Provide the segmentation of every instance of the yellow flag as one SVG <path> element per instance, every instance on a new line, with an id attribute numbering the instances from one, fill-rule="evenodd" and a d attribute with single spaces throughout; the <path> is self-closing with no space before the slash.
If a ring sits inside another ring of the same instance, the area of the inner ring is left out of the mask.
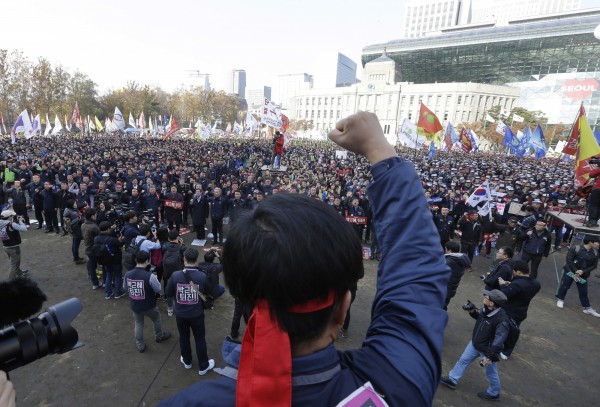
<path id="1" fill-rule="evenodd" d="M 96 128 L 98 132 L 102 132 L 103 131 L 103 127 L 101 123 L 96 116 L 94 116 L 94 120 Z"/>

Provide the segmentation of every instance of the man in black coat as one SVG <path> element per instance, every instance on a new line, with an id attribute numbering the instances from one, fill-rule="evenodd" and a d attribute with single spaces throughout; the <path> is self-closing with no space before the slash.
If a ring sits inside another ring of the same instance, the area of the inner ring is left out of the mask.
<path id="1" fill-rule="evenodd" d="M 449 210 L 447 206 L 442 206 L 439 214 L 434 215 L 434 222 L 440 236 L 441 243 L 443 248 L 446 249 L 446 244 L 452 237 L 454 232 L 454 228 L 455 220 L 453 216 L 449 214 Z"/>
<path id="2" fill-rule="evenodd" d="M 471 209 L 466 216 L 462 216 L 458 221 L 457 228 L 460 232 L 461 242 L 461 252 L 467 254 L 472 263 L 475 250 L 481 241 L 482 235 L 482 229 L 477 210 Z"/>
<path id="3" fill-rule="evenodd" d="M 196 233 L 196 238 L 201 240 L 205 239 L 205 229 L 206 219 L 208 218 L 209 210 L 208 200 L 206 196 L 203 192 L 200 184 L 197 183 L 195 193 L 190 201 L 190 205 L 192 213 L 192 222 L 194 229 Z"/>
<path id="4" fill-rule="evenodd" d="M 513 272 L 511 265 L 511 261 L 514 254 L 513 248 L 506 246 L 498 249 L 496 255 L 497 265 L 486 275 L 481 276 L 485 284 L 485 290 L 500 289 L 499 279 L 509 282 L 512 280 Z"/>
<path id="5" fill-rule="evenodd" d="M 466 254 L 460 252 L 460 246 L 457 242 L 449 241 L 445 245 L 445 261 L 451 271 L 451 275 L 447 287 L 447 294 L 444 309 L 446 309 L 450 301 L 455 295 L 461 279 L 464 273 L 465 269 L 471 267 L 471 262 Z"/>

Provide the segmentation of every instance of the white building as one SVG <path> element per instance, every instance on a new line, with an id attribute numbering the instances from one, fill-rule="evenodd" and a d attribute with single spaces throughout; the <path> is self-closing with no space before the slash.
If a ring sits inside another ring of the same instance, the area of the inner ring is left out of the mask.
<path id="1" fill-rule="evenodd" d="M 396 134 L 405 117 L 416 123 L 421 101 L 437 115 L 444 126 L 449 120 L 454 124 L 462 122 L 473 122 L 482 119 L 489 108 L 498 105 L 510 111 L 519 97 L 520 90 L 512 87 L 474 83 L 453 83 L 415 84 L 396 81 L 400 74 L 395 62 L 385 55 L 366 64 L 363 73 L 363 82 L 349 87 L 324 89 L 313 89 L 297 94 L 289 111 L 290 119 L 303 120 L 312 120 L 314 129 L 327 131 L 333 128 L 338 120 L 361 110 L 377 113 L 385 135 Z"/>
<path id="2" fill-rule="evenodd" d="M 345 55 L 338 53 L 337 59 L 336 72 L 336 77 L 335 86 L 338 87 L 350 86 L 356 83 L 356 78 L 357 64 Z"/>
<path id="3" fill-rule="evenodd" d="M 248 109 L 254 109 L 260 107 L 264 105 L 264 98 L 271 100 L 271 87 L 267 86 L 263 86 L 262 88 L 256 89 L 247 89 L 246 99 L 248 104 Z"/>
<path id="4" fill-rule="evenodd" d="M 312 75 L 305 73 L 298 73 L 294 74 L 278 75 L 277 87 L 274 88 L 273 100 L 276 104 L 281 105 L 281 109 L 288 109 L 290 105 L 290 100 L 299 92 L 308 90 L 313 88 L 314 80 Z"/>
<path id="5" fill-rule="evenodd" d="M 245 99 L 246 83 L 246 72 L 247 71 L 243 70 L 236 69 L 232 71 L 232 78 L 230 92 L 237 95 L 241 99 Z"/>

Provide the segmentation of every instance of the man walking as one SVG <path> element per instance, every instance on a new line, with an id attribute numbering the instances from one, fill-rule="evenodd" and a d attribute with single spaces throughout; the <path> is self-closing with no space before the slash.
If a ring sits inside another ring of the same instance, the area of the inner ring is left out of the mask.
<path id="1" fill-rule="evenodd" d="M 180 338 L 180 349 L 181 355 L 180 360 L 186 369 L 192 369 L 192 354 L 190 342 L 190 329 L 192 332 L 195 340 L 199 371 L 199 375 L 204 375 L 214 368 L 215 363 L 213 359 L 208 359 L 205 335 L 204 314 L 204 308 L 203 303 L 205 296 L 202 292 L 206 292 L 206 276 L 196 268 L 199 254 L 195 248 L 187 248 L 184 253 L 184 269 L 173 274 L 167 284 L 166 292 L 168 297 L 175 297 L 175 313 L 177 326 Z"/>
<path id="2" fill-rule="evenodd" d="M 485 371 L 489 384 L 488 390 L 478 393 L 478 397 L 487 400 L 499 400 L 501 387 L 496 363 L 500 358 L 500 353 L 503 349 L 504 343 L 508 336 L 509 330 L 509 323 L 505 312 L 500 308 L 507 300 L 506 295 L 499 290 L 484 291 L 483 308 L 468 310 L 471 317 L 477 320 L 473 331 L 472 338 L 461 356 L 447 376 L 441 377 L 441 383 L 453 390 L 457 387 L 458 382 L 464 374 L 469 365 L 479 357 L 479 365 L 485 367 Z"/>
<path id="3" fill-rule="evenodd" d="M 551 247 L 551 236 L 546 227 L 546 222 L 542 220 L 537 220 L 533 229 L 530 229 L 522 233 L 520 237 L 523 242 L 522 256 L 521 259 L 527 263 L 531 262 L 531 269 L 530 276 L 535 279 L 537 278 L 538 268 L 543 257 L 548 257 Z"/>
<path id="4" fill-rule="evenodd" d="M 159 343 L 164 341 L 171 337 L 171 333 L 167 331 L 163 331 L 161 325 L 161 317 L 156 302 L 156 295 L 153 293 L 161 293 L 161 285 L 157 278 L 155 273 L 149 273 L 146 269 L 149 264 L 150 256 L 149 252 L 139 250 L 136 255 L 136 267 L 126 273 L 124 280 L 124 288 L 128 293 L 130 300 L 130 304 L 134 317 L 135 326 L 134 333 L 137 349 L 141 353 L 145 352 L 146 347 L 143 336 L 144 321 L 144 317 L 148 317 L 153 322 L 155 337 L 155 341 Z"/>

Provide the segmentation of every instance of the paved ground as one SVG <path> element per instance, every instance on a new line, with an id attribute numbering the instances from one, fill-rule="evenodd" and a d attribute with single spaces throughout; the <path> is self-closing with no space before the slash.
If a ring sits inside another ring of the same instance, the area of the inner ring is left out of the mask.
<path id="1" fill-rule="evenodd" d="M 160 304 L 164 327 L 174 332 L 174 337 L 161 344 L 154 343 L 150 321 L 144 329 L 148 347 L 144 355 L 137 352 L 133 338 L 133 320 L 126 297 L 105 301 L 101 291 L 92 291 L 86 276 L 85 265 L 75 266 L 70 259 L 70 238 L 33 230 L 23 236 L 23 265 L 31 270 L 31 278 L 36 280 L 48 296 L 48 306 L 74 296 L 82 301 L 84 309 L 74 323 L 85 346 L 63 355 L 51 355 L 10 373 L 18 392 L 18 406 L 154 406 L 160 400 L 200 380 L 195 360 L 193 370 L 184 370 L 179 361 L 179 352 L 175 320 L 166 316 L 166 304 Z M 517 349 L 509 361 L 501 363 L 499 369 L 503 388 L 502 406 L 599 406 L 600 391 L 596 383 L 599 363 L 600 319 L 583 314 L 574 288 L 567 294 L 565 310 L 555 307 L 554 293 L 557 285 L 552 258 L 561 266 L 565 255 L 559 252 L 543 261 L 540 271 L 543 289 L 531 306 L 528 320 L 522 324 L 523 333 Z M 489 260 L 476 257 L 474 272 L 465 275 L 455 298 L 450 305 L 443 355 L 443 374 L 453 366 L 470 338 L 474 321 L 459 308 L 468 298 L 480 304 L 482 283 L 478 277 L 489 265 Z M 337 343 L 339 349 L 358 347 L 368 324 L 376 277 L 376 262 L 365 261 L 366 275 L 359 285 L 358 297 L 352 308 L 351 336 Z M 467 372 L 455 392 L 441 386 L 433 406 L 464 406 L 479 403 L 476 393 L 485 389 L 487 385 L 484 373 L 476 363 Z M 209 356 L 215 358 L 218 366 L 224 364 L 220 355 L 220 343 L 228 331 L 233 308 L 233 300 L 227 296 L 217 301 L 215 310 L 207 312 L 206 321 Z M 590 277 L 590 298 L 600 309 L 600 278 Z M 0 277 L 8 276 L 8 259 L 3 253 L 0 257 Z M 188 234 L 183 239 L 189 244 L 193 238 Z M 210 373 L 205 379 L 215 378 L 215 373 Z"/>

